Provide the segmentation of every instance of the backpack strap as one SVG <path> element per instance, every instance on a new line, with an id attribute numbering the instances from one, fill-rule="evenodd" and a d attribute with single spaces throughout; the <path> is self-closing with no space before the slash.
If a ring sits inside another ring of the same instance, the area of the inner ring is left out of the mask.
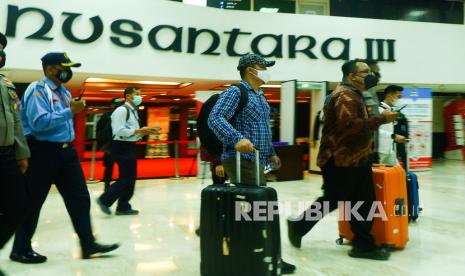
<path id="1" fill-rule="evenodd" d="M 232 115 L 231 121 L 234 121 L 236 118 L 240 113 L 246 107 L 248 103 L 248 92 L 244 86 L 240 83 L 235 84 L 232 86 L 236 86 L 240 91 L 240 98 L 239 103 L 233 116 Z"/>
<path id="2" fill-rule="evenodd" d="M 126 110 L 127 111 L 126 114 L 126 123 L 129 119 L 131 110 L 126 105 L 122 105 Z"/>

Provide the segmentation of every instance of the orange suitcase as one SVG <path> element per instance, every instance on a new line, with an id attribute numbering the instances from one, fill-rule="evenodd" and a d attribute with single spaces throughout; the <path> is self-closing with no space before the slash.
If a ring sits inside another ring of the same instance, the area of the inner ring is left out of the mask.
<path id="1" fill-rule="evenodd" d="M 375 240 L 376 247 L 395 248 L 401 249 L 405 247 L 408 240 L 408 209 L 406 183 L 406 174 L 403 168 L 399 166 L 389 167 L 382 165 L 376 165 L 372 167 L 376 196 L 376 200 L 382 202 L 387 219 L 386 221 L 378 217 L 374 219 L 372 231 L 371 232 Z M 336 242 L 341 245 L 345 239 L 352 240 L 353 234 L 351 231 L 349 222 L 341 219 L 339 221 L 339 234 L 340 238 Z M 344 218 L 345 211 L 343 207 L 340 211 L 341 218 Z M 378 209 L 376 213 L 380 213 Z"/>

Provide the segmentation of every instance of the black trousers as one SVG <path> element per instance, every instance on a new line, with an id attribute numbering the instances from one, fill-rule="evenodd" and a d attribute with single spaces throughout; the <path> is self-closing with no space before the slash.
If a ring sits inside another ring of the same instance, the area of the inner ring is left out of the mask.
<path id="1" fill-rule="evenodd" d="M 0 249 L 2 249 L 25 219 L 29 211 L 29 197 L 26 188 L 24 175 L 21 174 L 15 156 L 15 151 L 13 147 L 10 150 L 0 153 Z"/>
<path id="2" fill-rule="evenodd" d="M 134 142 L 113 141 L 112 146 L 111 155 L 118 165 L 119 171 L 119 179 L 111 185 L 100 197 L 101 202 L 107 206 L 112 206 L 118 199 L 117 211 L 125 211 L 132 208 L 129 202 L 134 193 L 135 185 L 137 174 L 136 146 Z"/>
<path id="3" fill-rule="evenodd" d="M 112 179 L 114 165 L 115 161 L 112 157 L 110 152 L 106 152 L 104 153 L 103 162 L 105 168 L 104 171 L 104 178 L 103 180 L 105 184 L 105 188 L 106 190 L 109 186 Z"/>
<path id="4" fill-rule="evenodd" d="M 31 240 L 36 230 L 42 206 L 46 199 L 53 182 L 55 184 L 64 201 L 67 211 L 70 216 L 75 230 L 80 239 L 81 245 L 84 248 L 91 246 L 95 241 L 92 231 L 90 215 L 90 197 L 83 172 L 75 149 L 70 145 L 64 146 L 60 143 L 42 142 L 30 138 L 29 143 L 31 151 L 31 157 L 29 163 L 29 168 L 27 174 L 27 186 L 31 196 L 31 213 L 23 224 L 16 233 L 14 245 L 12 251 L 16 253 L 23 253 L 32 249 L 31 244 Z"/>
<path id="5" fill-rule="evenodd" d="M 371 234 L 372 220 L 367 220 L 368 215 L 375 200 L 375 194 L 371 167 L 336 167 L 332 158 L 322 169 L 323 183 L 323 195 L 316 200 L 299 218 L 295 225 L 298 236 L 304 236 L 318 223 L 321 218 L 311 217 L 312 211 L 324 205 L 324 201 L 329 203 L 329 212 L 323 213 L 324 216 L 338 208 L 338 202 L 350 202 L 353 207 L 358 202 L 362 200 L 363 204 L 357 211 L 365 221 L 357 221 L 353 215 L 350 221 L 351 229 L 354 234 L 354 238 L 352 242 L 353 246 L 366 250 L 374 249 L 374 240 Z"/>

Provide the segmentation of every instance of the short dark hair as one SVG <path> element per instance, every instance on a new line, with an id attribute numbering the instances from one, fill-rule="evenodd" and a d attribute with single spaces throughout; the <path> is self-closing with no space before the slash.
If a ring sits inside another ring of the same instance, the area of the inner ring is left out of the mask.
<path id="1" fill-rule="evenodd" d="M 371 59 L 366 59 L 361 61 L 365 62 L 368 66 L 372 67 L 371 66 L 379 64 L 378 63 L 378 61 Z"/>
<path id="2" fill-rule="evenodd" d="M 239 71 L 241 79 L 243 79 L 245 75 L 245 69 L 246 71 L 247 67 L 241 67 L 243 68 L 239 68 Z"/>
<path id="3" fill-rule="evenodd" d="M 348 76 L 350 73 L 354 73 L 358 70 L 357 69 L 356 63 L 360 61 L 361 60 L 356 59 L 345 62 L 342 66 L 341 69 L 343 73 L 343 80 L 345 80 Z"/>
<path id="4" fill-rule="evenodd" d="M 135 90 L 140 90 L 140 88 L 136 86 L 129 86 L 131 87 L 127 87 L 124 91 L 124 96 L 126 99 L 127 95 L 133 94 Z"/>
<path id="5" fill-rule="evenodd" d="M 402 92 L 404 90 L 403 87 L 396 85 L 390 85 L 386 87 L 383 93 L 383 100 L 389 95 L 398 92 Z"/>

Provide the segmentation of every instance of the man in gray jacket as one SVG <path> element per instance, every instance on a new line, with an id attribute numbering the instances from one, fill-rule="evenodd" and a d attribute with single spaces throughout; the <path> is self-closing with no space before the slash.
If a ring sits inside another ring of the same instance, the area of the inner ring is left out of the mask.
<path id="1" fill-rule="evenodd" d="M 15 232 L 19 225 L 23 222 L 28 210 L 29 199 L 25 188 L 24 175 L 28 166 L 28 160 L 30 153 L 24 134 L 19 115 L 19 100 L 16 93 L 16 89 L 12 82 L 0 74 L 0 248 L 1 250 Z M 0 32 L 0 69 L 5 65 L 6 55 L 4 51 L 7 44 L 7 38 Z M 0 276 L 4 275 L 0 269 Z"/>

